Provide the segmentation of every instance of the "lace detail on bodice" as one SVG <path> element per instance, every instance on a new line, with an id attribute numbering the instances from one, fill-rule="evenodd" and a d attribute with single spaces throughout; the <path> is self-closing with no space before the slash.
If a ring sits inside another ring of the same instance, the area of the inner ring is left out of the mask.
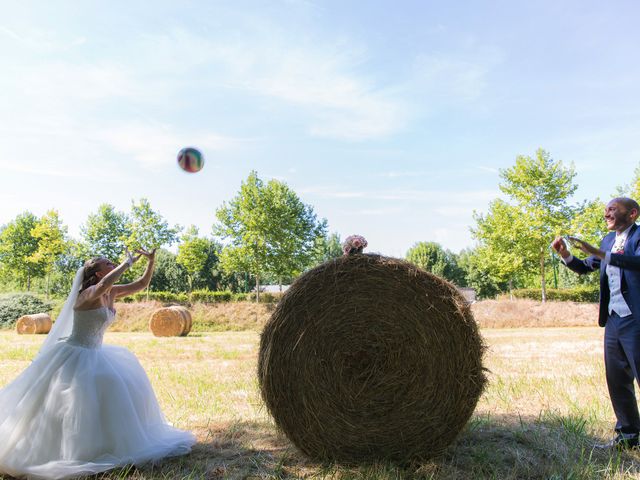
<path id="1" fill-rule="evenodd" d="M 115 312 L 107 307 L 100 307 L 100 308 L 89 310 L 74 310 L 74 321 L 71 335 L 66 339 L 67 343 L 88 348 L 99 348 L 102 344 L 104 333 L 108 327 L 115 319 Z"/>

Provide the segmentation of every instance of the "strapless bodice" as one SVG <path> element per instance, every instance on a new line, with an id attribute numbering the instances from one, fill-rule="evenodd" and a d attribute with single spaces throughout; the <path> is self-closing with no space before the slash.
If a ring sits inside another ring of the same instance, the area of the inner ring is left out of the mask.
<path id="1" fill-rule="evenodd" d="M 74 310 L 74 317 L 72 331 L 71 335 L 66 339 L 67 343 L 88 348 L 99 348 L 102 344 L 104 333 L 108 327 L 115 320 L 115 312 L 107 307 L 100 307 L 96 309 L 86 310 Z"/>

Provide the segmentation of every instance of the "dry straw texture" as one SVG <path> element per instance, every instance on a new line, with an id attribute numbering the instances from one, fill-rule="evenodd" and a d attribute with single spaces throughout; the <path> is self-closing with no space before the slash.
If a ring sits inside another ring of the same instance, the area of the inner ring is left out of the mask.
<path id="1" fill-rule="evenodd" d="M 179 336 L 185 336 L 190 332 L 192 325 L 192 321 L 190 313 L 185 307 L 179 306 L 162 307 L 154 312 L 149 322 L 149 329 L 156 337 Z"/>
<path id="2" fill-rule="evenodd" d="M 50 317 L 47 313 L 40 313 L 38 314 L 25 315 L 19 318 L 16 323 L 16 330 L 18 334 L 48 334 L 52 326 L 52 321 Z"/>
<path id="3" fill-rule="evenodd" d="M 482 362 L 484 345 L 467 304 L 451 284 L 404 261 L 375 255 L 352 255 L 327 262 L 301 276 L 287 292 L 266 325 L 261 338 L 258 369 L 262 396 L 277 425 L 302 452 L 315 459 L 358 462 L 382 459 L 405 460 L 427 459 L 438 455 L 452 442 L 471 416 L 486 382 Z"/>

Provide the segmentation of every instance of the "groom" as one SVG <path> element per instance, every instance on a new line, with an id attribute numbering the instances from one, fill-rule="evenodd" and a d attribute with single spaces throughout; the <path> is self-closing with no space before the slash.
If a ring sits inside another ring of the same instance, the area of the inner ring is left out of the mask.
<path id="1" fill-rule="evenodd" d="M 590 256 L 583 260 L 573 257 L 561 236 L 555 239 L 551 245 L 561 257 L 568 268 L 579 274 L 588 273 L 600 268 L 600 292 L 599 325 L 605 327 L 604 346 L 606 377 L 611 401 L 617 420 L 615 428 L 617 435 L 612 441 L 599 447 L 610 448 L 631 448 L 639 446 L 640 418 L 634 390 L 634 379 L 640 383 L 640 230 L 635 223 L 640 213 L 640 207 L 636 201 L 625 197 L 612 199 L 606 206 L 604 216 L 608 228 L 611 232 L 602 239 L 599 249 L 581 240 L 575 240 L 575 245 Z"/>

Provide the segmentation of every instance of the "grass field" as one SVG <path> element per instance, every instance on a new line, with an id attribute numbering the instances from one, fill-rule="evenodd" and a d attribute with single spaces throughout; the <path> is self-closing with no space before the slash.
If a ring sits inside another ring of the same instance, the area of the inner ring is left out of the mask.
<path id="1" fill-rule="evenodd" d="M 485 362 L 490 372 L 490 383 L 466 429 L 442 457 L 426 464 L 405 466 L 386 464 L 359 466 L 322 465 L 306 460 L 274 428 L 260 401 L 255 373 L 259 336 L 255 331 L 206 333 L 198 332 L 184 338 L 155 338 L 147 333 L 107 333 L 105 342 L 125 346 L 136 354 L 148 373 L 167 418 L 180 428 L 192 430 L 199 439 L 192 455 L 167 461 L 154 467 L 124 469 L 105 474 L 99 478 L 169 479 L 180 478 L 397 478 L 467 479 L 484 478 L 507 479 L 610 479 L 640 478 L 640 453 L 605 453 L 593 451 L 592 444 L 610 437 L 613 417 L 606 390 L 602 361 L 601 328 L 566 328 L 486 329 L 482 331 L 489 347 Z M 0 386 L 5 385 L 29 364 L 44 337 L 22 336 L 3 330 L 0 334 Z"/>

